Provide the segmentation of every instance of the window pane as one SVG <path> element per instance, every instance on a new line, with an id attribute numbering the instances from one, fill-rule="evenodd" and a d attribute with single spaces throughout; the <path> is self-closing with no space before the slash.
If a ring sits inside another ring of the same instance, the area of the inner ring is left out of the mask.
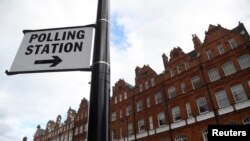
<path id="1" fill-rule="evenodd" d="M 243 121 L 243 124 L 246 125 L 250 125 L 250 117 L 246 117 Z"/>
<path id="2" fill-rule="evenodd" d="M 250 58 L 249 54 L 244 54 L 246 55 L 243 55 L 239 57 L 238 56 L 238 61 L 242 70 L 247 68 L 250 67 Z"/>
<path id="3" fill-rule="evenodd" d="M 158 123 L 159 127 L 160 127 L 166 124 L 165 115 L 163 112 L 159 112 L 161 113 L 158 113 Z"/>
<path id="4" fill-rule="evenodd" d="M 173 121 L 175 122 L 181 120 L 180 111 L 180 110 L 179 106 L 177 106 L 173 108 L 172 109 Z"/>
<path id="5" fill-rule="evenodd" d="M 220 45 L 217 45 L 218 50 L 220 54 L 221 55 L 225 53 L 225 52 L 224 48 L 222 44 L 218 44 Z"/>
<path id="6" fill-rule="evenodd" d="M 223 91 L 219 91 L 215 93 L 218 105 L 219 105 L 219 108 L 222 108 L 230 105 L 227 95 L 225 91 L 226 90 L 221 90 Z"/>
<path id="7" fill-rule="evenodd" d="M 232 88 L 231 86 L 231 91 L 234 97 L 236 103 L 243 101 L 247 99 L 247 97 L 243 88 L 241 84 L 236 84 L 238 85 L 234 85 Z"/>
<path id="8" fill-rule="evenodd" d="M 185 94 L 187 90 L 185 82 L 181 82 L 181 86 L 183 94 L 184 92 Z"/>
<path id="9" fill-rule="evenodd" d="M 192 113 L 190 103 L 186 103 L 186 108 L 188 117 L 192 117 Z"/>
<path id="10" fill-rule="evenodd" d="M 146 131 L 145 130 L 144 120 L 142 119 L 138 121 L 138 125 L 139 133 L 142 132 Z"/>
<path id="11" fill-rule="evenodd" d="M 198 75 L 193 77 L 192 78 L 191 80 L 192 82 L 193 89 L 196 89 L 200 87 L 201 85 L 200 77 Z"/>
<path id="12" fill-rule="evenodd" d="M 213 57 L 213 55 L 211 49 L 207 50 L 208 61 L 209 59 L 210 61 Z"/>
<path id="13" fill-rule="evenodd" d="M 155 100 L 157 105 L 158 104 L 162 102 L 162 97 L 160 92 L 159 92 L 155 95 Z"/>
<path id="14" fill-rule="evenodd" d="M 177 95 L 175 86 L 171 86 L 171 88 L 170 86 L 168 90 L 169 96 L 170 99 L 176 96 Z"/>
<path id="15" fill-rule="evenodd" d="M 230 75 L 236 72 L 234 65 L 231 61 L 228 62 L 222 65 L 223 70 L 225 75 L 226 76 Z"/>
<path id="16" fill-rule="evenodd" d="M 197 103 L 199 110 L 200 114 L 201 114 L 208 111 L 208 107 L 207 104 L 205 97 L 200 97 L 202 98 L 197 99 Z"/>
<path id="17" fill-rule="evenodd" d="M 228 40 L 229 43 L 232 49 L 236 48 L 237 46 L 236 42 L 235 42 L 234 38 L 232 38 Z"/>
<path id="18" fill-rule="evenodd" d="M 210 80 L 210 82 L 213 82 L 221 78 L 220 77 L 218 70 L 216 69 L 218 68 L 212 68 L 214 69 L 210 69 L 208 72 Z"/>

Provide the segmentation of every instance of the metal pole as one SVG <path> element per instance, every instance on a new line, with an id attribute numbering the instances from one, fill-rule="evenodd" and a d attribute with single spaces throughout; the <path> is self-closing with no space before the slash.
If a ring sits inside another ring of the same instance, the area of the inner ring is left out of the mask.
<path id="1" fill-rule="evenodd" d="M 88 134 L 88 141 L 108 141 L 109 135 L 109 108 L 110 86 L 110 61 L 109 38 L 109 0 L 98 0 L 97 18 L 96 25 L 95 41 L 94 48 L 93 60 L 92 71 L 91 81 L 90 100 L 90 104 Z"/>

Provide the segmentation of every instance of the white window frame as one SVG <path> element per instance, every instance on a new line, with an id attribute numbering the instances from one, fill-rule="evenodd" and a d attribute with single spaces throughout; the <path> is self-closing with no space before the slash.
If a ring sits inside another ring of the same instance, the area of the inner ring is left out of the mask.
<path id="1" fill-rule="evenodd" d="M 193 89 L 197 89 L 201 87 L 202 83 L 201 85 L 201 80 L 199 75 L 197 75 L 191 78 L 191 80 Z M 198 84 L 198 85 L 197 86 L 197 84 Z"/>
<path id="2" fill-rule="evenodd" d="M 130 121 L 128 124 L 128 136 L 130 136 L 134 134 L 133 127 L 133 125 Z"/>
<path id="3" fill-rule="evenodd" d="M 111 117 L 111 121 L 115 121 L 116 119 L 116 112 L 112 112 Z"/>
<path id="4" fill-rule="evenodd" d="M 173 121 L 176 122 L 181 120 L 181 115 L 179 106 L 176 106 L 172 108 L 172 113 Z"/>
<path id="5" fill-rule="evenodd" d="M 126 101 L 127 97 L 127 92 L 124 92 L 124 98 Z"/>
<path id="6" fill-rule="evenodd" d="M 182 93 L 186 93 L 187 92 L 187 88 L 185 82 L 183 82 L 185 81 L 181 82 L 181 85 Z"/>
<path id="7" fill-rule="evenodd" d="M 157 92 L 155 95 L 155 103 L 157 104 L 162 103 L 163 100 L 161 92 Z"/>
<path id="8" fill-rule="evenodd" d="M 230 45 L 231 49 L 237 48 L 237 44 L 234 38 L 229 39 L 228 41 Z"/>
<path id="9" fill-rule="evenodd" d="M 137 112 L 139 112 L 143 110 L 143 105 L 142 100 L 138 100 L 140 101 L 137 101 Z"/>
<path id="10" fill-rule="evenodd" d="M 149 89 L 149 85 L 148 81 L 145 81 L 145 90 Z"/>
<path id="11" fill-rule="evenodd" d="M 208 73 L 210 81 L 211 82 L 213 82 L 220 79 L 220 75 L 217 68 L 213 68 L 209 70 L 208 69 Z"/>
<path id="12" fill-rule="evenodd" d="M 199 111 L 200 114 L 207 113 L 209 110 L 207 102 L 205 97 L 201 97 L 196 100 Z M 201 108 L 204 108 L 205 111 L 201 111 Z"/>
<path id="13" fill-rule="evenodd" d="M 115 104 L 117 104 L 117 97 L 115 95 L 114 100 Z"/>
<path id="14" fill-rule="evenodd" d="M 245 91 L 242 85 L 241 84 L 237 84 L 235 85 L 230 88 L 234 98 L 236 104 L 237 103 L 244 101 L 248 99 L 246 95 Z M 240 98 L 238 97 L 240 94 Z"/>
<path id="15" fill-rule="evenodd" d="M 120 94 L 119 96 L 119 100 L 121 103 L 122 99 L 122 94 Z"/>
<path id="16" fill-rule="evenodd" d="M 126 116 L 128 116 L 132 114 L 132 106 L 130 105 L 129 104 L 126 108 Z"/>
<path id="17" fill-rule="evenodd" d="M 225 53 L 225 50 L 222 44 L 218 44 L 217 47 L 218 50 L 220 55 L 221 55 Z"/>
<path id="18" fill-rule="evenodd" d="M 203 139 L 204 141 L 208 141 L 208 129 L 207 128 L 203 130 L 202 133 Z"/>
<path id="19" fill-rule="evenodd" d="M 250 67 L 250 58 L 249 54 L 245 54 L 237 58 L 239 64 L 242 70 L 243 70 Z"/>
<path id="20" fill-rule="evenodd" d="M 149 126 L 150 130 L 153 129 L 153 120 L 151 115 L 149 118 Z"/>
<path id="21" fill-rule="evenodd" d="M 151 78 L 151 85 L 152 87 L 155 86 L 155 82 L 154 78 Z"/>
<path id="22" fill-rule="evenodd" d="M 194 117 L 192 115 L 192 110 L 189 102 L 185 104 L 186 109 L 188 118 Z"/>
<path id="23" fill-rule="evenodd" d="M 140 119 L 138 122 L 138 129 L 139 133 L 145 132 L 146 131 L 145 128 L 145 124 L 144 119 Z"/>
<path id="24" fill-rule="evenodd" d="M 226 76 L 236 73 L 236 70 L 232 61 L 227 61 L 229 62 L 224 63 L 222 66 L 225 76 Z"/>
<path id="25" fill-rule="evenodd" d="M 205 52 L 207 53 L 208 60 L 211 60 L 213 58 L 213 54 L 211 49 L 209 49 Z"/>
<path id="26" fill-rule="evenodd" d="M 158 127 L 161 127 L 166 125 L 166 121 L 164 112 L 161 112 L 157 114 L 158 122 Z"/>
<path id="27" fill-rule="evenodd" d="M 117 129 L 112 129 L 112 141 L 114 141 L 118 139 L 117 134 Z"/>
<path id="28" fill-rule="evenodd" d="M 215 95 L 217 102 L 217 103 L 220 109 L 221 108 L 226 107 L 230 105 L 230 102 L 229 102 L 227 94 L 225 90 L 221 90 L 216 92 L 215 91 Z"/>
<path id="29" fill-rule="evenodd" d="M 187 62 L 184 62 L 185 67 L 186 71 L 190 69 L 190 65 L 189 62 L 185 61 Z"/>
<path id="30" fill-rule="evenodd" d="M 170 72 L 170 76 L 171 78 L 174 77 L 175 73 L 174 75 L 174 71 L 172 67 L 169 71 Z"/>
<path id="31" fill-rule="evenodd" d="M 171 99 L 177 96 L 177 92 L 175 86 L 172 86 L 168 88 L 169 99 Z"/>
<path id="32" fill-rule="evenodd" d="M 182 64 L 178 64 L 177 67 L 178 74 L 180 74 L 182 71 Z"/>
<path id="33" fill-rule="evenodd" d="M 141 83 L 139 86 L 139 91 L 142 92 L 143 90 L 143 85 Z"/>
<path id="34" fill-rule="evenodd" d="M 147 106 L 149 109 L 150 105 L 150 97 L 147 97 Z"/>

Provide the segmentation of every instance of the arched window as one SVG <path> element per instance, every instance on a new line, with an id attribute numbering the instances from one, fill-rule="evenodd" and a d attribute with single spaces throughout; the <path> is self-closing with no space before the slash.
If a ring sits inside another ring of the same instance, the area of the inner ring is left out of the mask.
<path id="1" fill-rule="evenodd" d="M 186 136 L 184 135 L 179 135 L 181 136 L 177 136 L 175 139 L 175 141 L 188 141 Z"/>
<path id="2" fill-rule="evenodd" d="M 246 125 L 250 125 L 250 117 L 247 117 L 243 119 L 243 124 Z"/>

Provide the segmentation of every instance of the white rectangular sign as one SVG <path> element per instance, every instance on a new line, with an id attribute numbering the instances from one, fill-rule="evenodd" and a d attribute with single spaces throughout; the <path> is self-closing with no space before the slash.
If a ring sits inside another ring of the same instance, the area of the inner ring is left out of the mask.
<path id="1" fill-rule="evenodd" d="M 34 30 L 24 31 L 24 35 L 23 39 L 16 56 L 12 65 L 9 73 L 17 73 L 42 72 L 70 70 L 82 70 L 90 68 L 90 61 L 93 41 L 93 37 L 94 27 L 92 26 L 81 26 L 77 27 L 59 28 L 52 29 Z"/>

